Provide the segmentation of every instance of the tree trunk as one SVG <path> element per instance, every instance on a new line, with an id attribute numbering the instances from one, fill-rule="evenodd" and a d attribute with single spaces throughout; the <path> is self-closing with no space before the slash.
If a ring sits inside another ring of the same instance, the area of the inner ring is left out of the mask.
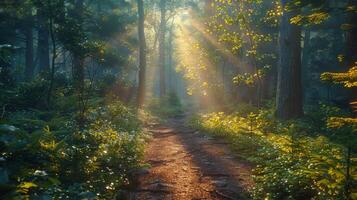
<path id="1" fill-rule="evenodd" d="M 161 97 L 165 96 L 166 92 L 165 73 L 165 43 L 166 23 L 166 0 L 160 0 L 160 4 L 161 18 L 160 24 L 159 43 L 159 60 L 160 80 L 160 97 Z"/>
<path id="2" fill-rule="evenodd" d="M 11 64 L 8 59 L 2 58 L 0 58 L 0 64 L 1 68 L 0 73 L 0 84 L 2 87 L 7 86 L 11 86 L 13 82 L 13 80 L 11 76 L 10 67 L 11 69 Z"/>
<path id="3" fill-rule="evenodd" d="M 346 60 L 348 68 L 350 68 L 354 66 L 357 61 L 357 26 L 355 25 L 357 18 L 357 13 L 353 12 L 351 12 L 348 19 L 349 23 L 350 24 L 354 24 L 354 25 L 348 32 L 347 30 L 346 37 L 347 50 L 346 53 Z M 357 101 L 357 87 L 353 87 L 352 86 L 351 91 L 349 96 L 350 102 L 354 102 Z"/>
<path id="4" fill-rule="evenodd" d="M 349 145 L 349 147 L 347 147 L 346 164 L 346 165 L 345 180 L 346 178 L 344 190 L 345 195 L 345 199 L 347 200 L 351 199 L 351 190 L 350 192 L 351 187 L 350 182 L 351 184 L 351 159 L 352 149 Z"/>
<path id="5" fill-rule="evenodd" d="M 30 80 L 33 78 L 34 70 L 33 49 L 34 51 L 33 42 L 33 36 L 32 23 L 26 25 L 25 29 L 26 47 L 26 51 L 25 55 L 26 59 L 25 64 L 25 78 L 26 80 Z"/>
<path id="6" fill-rule="evenodd" d="M 170 28 L 168 42 L 168 76 L 168 86 L 170 91 L 168 92 L 173 92 L 173 78 L 175 73 L 173 59 L 173 23 Z"/>
<path id="7" fill-rule="evenodd" d="M 307 29 L 305 30 L 304 31 L 304 40 L 302 54 L 302 62 L 301 66 L 302 68 L 302 81 L 303 89 L 308 88 L 309 88 L 309 80 L 310 82 L 309 73 L 310 69 L 309 68 L 309 58 L 311 46 L 310 45 L 310 31 L 311 30 Z M 309 100 L 304 97 L 305 102 Z M 303 93 L 306 94 L 305 89 Z"/>
<path id="8" fill-rule="evenodd" d="M 280 50 L 280 56 L 278 66 L 278 81 L 277 86 L 276 107 L 276 115 L 279 119 L 283 120 L 287 120 L 303 116 L 302 90 L 301 75 L 301 28 L 296 25 L 290 24 L 289 19 L 296 15 L 300 12 L 297 10 L 293 10 L 291 11 L 284 11 L 281 21 L 280 30 L 279 46 Z M 289 3 L 293 0 L 281 0 L 283 7 L 284 7 Z"/>
<path id="9" fill-rule="evenodd" d="M 74 84 L 77 90 L 81 93 L 83 92 L 84 86 L 84 59 L 80 56 L 78 55 L 74 55 L 73 58 L 73 66 L 74 72 L 73 74 Z"/>
<path id="10" fill-rule="evenodd" d="M 82 128 L 84 126 L 84 122 L 85 118 L 84 116 L 86 108 L 86 103 L 84 91 L 85 87 L 84 86 L 84 58 L 78 55 L 73 55 L 73 68 L 74 74 L 73 72 L 74 86 L 75 86 L 78 99 L 78 104 L 79 114 L 77 120 L 78 125 Z"/>
<path id="11" fill-rule="evenodd" d="M 54 21 L 52 13 L 53 11 L 52 7 L 51 2 L 52 1 L 48 0 L 48 5 L 50 14 L 49 19 L 50 22 L 49 23 L 50 34 L 52 43 L 52 58 L 50 78 L 50 83 L 48 92 L 47 97 L 47 105 L 50 106 L 51 102 L 52 93 L 54 85 L 54 81 L 55 71 L 56 69 L 55 62 L 57 55 L 57 50 L 56 41 L 54 33 L 54 26 L 53 21 Z M 48 44 L 48 38 L 47 39 L 47 46 Z M 48 33 L 47 32 L 47 37 L 48 37 Z M 47 51 L 48 54 L 48 49 Z M 46 47 L 48 48 L 48 46 Z"/>
<path id="12" fill-rule="evenodd" d="M 78 46 L 79 49 L 77 49 L 72 52 L 73 56 L 73 72 L 74 86 L 76 90 L 78 97 L 78 106 L 79 112 L 78 116 L 77 121 L 79 127 L 82 128 L 84 125 L 85 116 L 84 116 L 86 108 L 85 90 L 84 81 L 85 77 L 84 64 L 84 59 L 85 59 L 81 47 Z M 83 31 L 82 22 L 83 24 L 83 0 L 77 0 L 75 3 L 75 10 L 74 17 L 75 17 L 79 27 L 79 31 Z"/>
<path id="13" fill-rule="evenodd" d="M 356 61 L 357 63 L 357 26 L 353 26 L 350 30 L 347 31 L 346 36 L 347 51 L 346 52 L 346 59 L 348 67 L 351 67 Z M 355 24 L 355 23 L 357 19 L 357 14 L 353 12 L 353 13 L 350 14 L 349 19 L 349 24 Z"/>
<path id="14" fill-rule="evenodd" d="M 144 15 L 144 9 L 143 0 L 137 0 L 138 11 L 139 17 L 138 25 L 139 43 L 139 83 L 138 88 L 137 105 L 139 108 L 143 105 L 145 98 L 146 75 L 146 43 L 145 39 L 144 20 L 145 20 Z"/>
<path id="15" fill-rule="evenodd" d="M 37 47 L 38 71 L 48 73 L 50 69 L 50 64 L 49 45 L 49 29 L 47 20 L 44 12 L 44 8 L 39 8 L 38 11 L 38 17 L 37 15 L 39 25 L 38 30 L 38 43 Z"/>

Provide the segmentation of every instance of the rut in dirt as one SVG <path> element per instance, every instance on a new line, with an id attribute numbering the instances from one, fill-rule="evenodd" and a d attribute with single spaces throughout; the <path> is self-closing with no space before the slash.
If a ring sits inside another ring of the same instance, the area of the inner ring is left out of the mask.
<path id="1" fill-rule="evenodd" d="M 184 126 L 184 118 L 171 119 L 164 125 L 153 125 L 148 127 L 148 131 L 152 132 L 153 137 L 149 144 L 145 154 L 145 161 L 150 164 L 150 168 L 146 170 L 141 170 L 137 179 L 137 187 L 130 195 L 130 199 L 145 200 L 152 200 L 156 199 L 169 200 L 194 200 L 205 199 L 209 200 L 228 199 L 249 199 L 248 190 L 252 187 L 253 183 L 251 179 L 251 168 L 249 164 L 245 162 L 235 158 L 228 148 L 228 144 L 220 139 L 209 137 L 193 129 Z"/>

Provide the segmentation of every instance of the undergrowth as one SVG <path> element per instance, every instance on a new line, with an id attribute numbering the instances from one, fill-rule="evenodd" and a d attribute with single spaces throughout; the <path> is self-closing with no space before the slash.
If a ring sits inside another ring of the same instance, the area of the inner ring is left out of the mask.
<path id="1" fill-rule="evenodd" d="M 162 98 L 153 99 L 149 102 L 147 106 L 147 110 L 155 116 L 162 118 L 168 118 L 177 116 L 183 113 L 183 107 L 176 93 L 171 93 L 166 96 Z"/>
<path id="2" fill-rule="evenodd" d="M 121 190 L 131 187 L 131 172 L 141 167 L 146 135 L 142 129 L 142 122 L 137 118 L 136 111 L 116 100 L 109 101 L 95 94 L 88 100 L 84 127 L 79 127 L 76 121 L 77 98 L 73 93 L 57 88 L 56 95 L 51 109 L 46 109 L 43 103 L 43 84 L 40 80 L 26 84 L 22 84 L 11 90 L 2 90 L 0 103 L 4 106 L 4 112 L 1 117 L 0 126 L 0 199 L 120 199 Z M 22 92 L 12 93 L 13 90 Z"/>
<path id="3" fill-rule="evenodd" d="M 211 135 L 222 137 L 230 142 L 232 148 L 237 155 L 251 162 L 254 167 L 253 172 L 255 185 L 251 192 L 252 198 L 257 199 L 292 199 L 296 200 L 317 199 L 346 199 L 346 160 L 345 156 L 346 152 L 343 142 L 339 142 L 334 136 L 343 134 L 345 130 L 329 130 L 326 126 L 326 120 L 331 113 L 343 113 L 337 108 L 325 105 L 320 105 L 320 107 L 312 109 L 304 119 L 281 123 L 275 119 L 272 109 L 259 109 L 254 108 L 247 111 L 247 107 L 242 111 L 238 109 L 235 113 L 228 114 L 221 112 L 197 115 L 189 121 L 189 125 Z M 351 190 L 348 198 L 356 199 L 357 191 L 355 186 L 357 177 L 356 156 L 352 160 L 351 178 L 349 182 Z"/>

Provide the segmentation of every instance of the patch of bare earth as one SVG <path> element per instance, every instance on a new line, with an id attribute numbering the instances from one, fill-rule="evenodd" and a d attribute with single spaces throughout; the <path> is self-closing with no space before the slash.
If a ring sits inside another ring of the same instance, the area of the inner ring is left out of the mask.
<path id="1" fill-rule="evenodd" d="M 183 125 L 183 119 L 174 119 L 163 125 L 148 128 L 148 130 L 153 133 L 153 138 L 149 144 L 145 154 L 146 162 L 150 164 L 150 168 L 139 173 L 137 188 L 130 194 L 130 199 L 147 200 L 194 200 L 205 199 L 209 200 L 228 199 L 249 199 L 247 196 L 247 190 L 251 187 L 253 183 L 251 179 L 251 167 L 247 163 L 235 159 L 229 150 L 226 143 L 220 140 L 211 138 L 199 133 L 192 129 L 188 128 Z"/>

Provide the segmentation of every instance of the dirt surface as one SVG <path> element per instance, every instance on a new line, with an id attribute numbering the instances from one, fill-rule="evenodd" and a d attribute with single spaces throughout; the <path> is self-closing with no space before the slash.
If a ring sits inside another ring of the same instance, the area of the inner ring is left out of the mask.
<path id="1" fill-rule="evenodd" d="M 209 200 L 224 199 L 248 199 L 246 190 L 252 186 L 251 173 L 251 167 L 247 163 L 235 159 L 228 148 L 228 144 L 219 139 L 214 139 L 184 126 L 184 119 L 173 119 L 162 125 L 157 125 L 148 127 L 148 131 L 152 132 L 153 137 L 149 144 L 145 155 L 146 162 L 150 164 L 150 168 L 142 170 L 138 172 L 138 186 L 135 191 L 131 193 L 130 199 L 147 200 L 194 200 L 205 199 Z"/>

